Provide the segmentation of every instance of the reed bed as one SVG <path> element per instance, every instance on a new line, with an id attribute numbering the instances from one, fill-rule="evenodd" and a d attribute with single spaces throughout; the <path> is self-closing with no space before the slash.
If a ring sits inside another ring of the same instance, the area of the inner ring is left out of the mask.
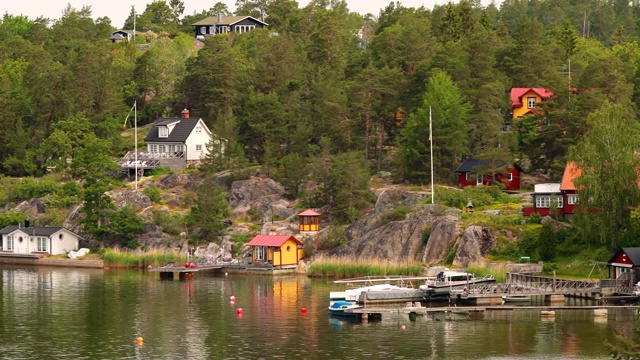
<path id="1" fill-rule="evenodd" d="M 389 276 L 393 275 L 414 276 L 420 276 L 423 271 L 423 266 L 419 263 L 411 262 L 393 263 L 379 259 L 356 258 L 348 257 L 336 257 L 320 256 L 314 260 L 310 266 L 308 275 L 313 277 L 348 278 L 366 276 Z"/>
<path id="2" fill-rule="evenodd" d="M 182 254 L 177 250 L 168 250 L 159 248 L 155 248 L 144 250 L 139 249 L 133 250 L 125 250 L 117 248 L 108 248 L 104 250 L 102 255 L 103 261 L 111 267 L 138 268 L 144 268 L 150 266 L 162 266 L 170 262 L 185 262 L 187 259 L 186 255 Z"/>

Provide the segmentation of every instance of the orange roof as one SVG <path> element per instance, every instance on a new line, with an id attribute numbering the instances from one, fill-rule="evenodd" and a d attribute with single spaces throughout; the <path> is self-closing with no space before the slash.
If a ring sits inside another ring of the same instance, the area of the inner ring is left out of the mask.
<path id="1" fill-rule="evenodd" d="M 298 214 L 298 216 L 320 216 L 320 214 L 310 209 L 308 209 Z"/>
<path id="2" fill-rule="evenodd" d="M 292 235 L 258 235 L 245 245 L 250 246 L 265 246 L 280 247 L 290 239 L 303 246 L 303 243 Z"/>
<path id="3" fill-rule="evenodd" d="M 562 191 L 569 190 L 577 190 L 577 189 L 573 181 L 582 175 L 582 171 L 577 166 L 575 162 L 568 162 L 565 167 L 565 171 L 564 171 L 562 179 L 560 188 Z"/>
<path id="4" fill-rule="evenodd" d="M 543 100 L 555 94 L 553 92 L 544 88 L 512 88 L 510 94 L 511 101 L 512 103 L 512 107 L 523 107 L 522 101 L 522 97 L 529 92 L 533 92 L 540 96 Z"/>

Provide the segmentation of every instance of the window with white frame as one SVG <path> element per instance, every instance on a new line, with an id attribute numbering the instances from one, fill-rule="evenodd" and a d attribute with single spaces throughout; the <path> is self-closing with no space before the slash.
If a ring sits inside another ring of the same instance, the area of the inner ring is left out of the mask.
<path id="1" fill-rule="evenodd" d="M 198 144 L 195 146 L 196 150 L 197 151 L 202 151 L 202 145 L 200 144 Z"/>
<path id="2" fill-rule="evenodd" d="M 176 145 L 168 145 L 168 152 L 173 153 L 176 151 Z"/>
<path id="3" fill-rule="evenodd" d="M 255 29 L 255 25 L 236 25 L 234 28 L 234 32 L 238 33 L 242 33 L 250 31 L 254 29 Z"/>
<path id="4" fill-rule="evenodd" d="M 199 31 L 201 32 L 199 33 L 203 35 L 206 34 L 206 27 L 202 26 L 204 27 L 200 27 Z"/>
<path id="5" fill-rule="evenodd" d="M 164 144 L 160 144 L 159 146 L 158 144 L 158 150 L 161 154 L 162 153 L 166 152 L 166 146 Z"/>
<path id="6" fill-rule="evenodd" d="M 47 238 L 45 237 L 37 237 L 37 251 L 40 252 L 47 252 Z"/>
<path id="7" fill-rule="evenodd" d="M 178 153 L 179 152 L 184 152 L 184 145 L 177 145 L 176 149 Z"/>
<path id="8" fill-rule="evenodd" d="M 7 250 L 13 250 L 14 246 L 14 240 L 13 236 L 8 236 L 7 239 Z"/>
<path id="9" fill-rule="evenodd" d="M 202 133 L 202 127 L 200 126 L 196 126 L 195 131 L 196 134 L 198 134 Z"/>
<path id="10" fill-rule="evenodd" d="M 465 172 L 465 179 L 467 182 L 471 180 L 472 178 L 471 173 L 467 172 L 466 174 Z"/>
<path id="11" fill-rule="evenodd" d="M 528 108 L 535 108 L 536 106 L 536 97 L 529 97 L 528 96 L 527 101 Z"/>
<path id="12" fill-rule="evenodd" d="M 477 176 L 476 174 L 476 181 L 477 185 L 479 185 L 483 184 L 483 175 L 478 174 Z"/>
<path id="13" fill-rule="evenodd" d="M 550 208 L 552 199 L 552 197 L 558 209 L 563 207 L 563 200 L 562 196 L 558 196 L 556 195 L 552 196 L 548 195 L 540 195 L 536 196 L 536 207 L 539 208 Z"/>
<path id="14" fill-rule="evenodd" d="M 507 181 L 511 182 L 512 180 L 513 182 L 513 173 L 509 172 L 507 174 Z"/>
<path id="15" fill-rule="evenodd" d="M 156 144 L 150 144 L 149 147 L 149 152 L 153 153 L 157 153 L 158 151 L 158 145 Z"/>
<path id="16" fill-rule="evenodd" d="M 210 26 L 209 29 L 209 34 L 214 34 L 215 32 L 215 28 L 214 26 Z"/>
<path id="17" fill-rule="evenodd" d="M 161 126 L 158 128 L 159 134 L 158 136 L 161 138 L 167 138 L 169 133 L 168 128 L 165 126 Z"/>
<path id="18" fill-rule="evenodd" d="M 577 204 L 578 200 L 578 194 L 569 194 L 567 197 L 567 201 L 569 205 L 573 205 Z"/>

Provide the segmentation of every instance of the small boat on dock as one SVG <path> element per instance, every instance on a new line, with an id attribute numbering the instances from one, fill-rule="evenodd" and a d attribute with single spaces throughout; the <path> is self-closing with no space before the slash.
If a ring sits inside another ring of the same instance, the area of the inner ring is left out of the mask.
<path id="1" fill-rule="evenodd" d="M 475 274 L 459 271 L 445 270 L 437 275 L 436 277 L 426 280 L 424 284 L 420 286 L 420 289 L 427 292 L 432 296 L 445 295 L 457 290 L 468 291 L 471 285 L 486 284 L 491 284 L 497 282 L 493 275 L 488 275 L 484 277 L 475 277 Z"/>
<path id="2" fill-rule="evenodd" d="M 503 303 L 518 302 L 529 302 L 531 301 L 531 297 L 527 295 L 503 295 L 502 298 Z"/>
<path id="3" fill-rule="evenodd" d="M 336 301 L 329 306 L 329 314 L 333 316 L 350 317 L 355 317 L 358 315 L 351 311 L 354 309 L 358 309 L 363 307 L 357 303 L 346 301 Z"/>

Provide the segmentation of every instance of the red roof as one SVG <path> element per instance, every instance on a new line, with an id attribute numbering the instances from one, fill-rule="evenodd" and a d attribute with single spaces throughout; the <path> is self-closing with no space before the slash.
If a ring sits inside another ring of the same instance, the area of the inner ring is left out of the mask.
<path id="1" fill-rule="evenodd" d="M 547 98 L 554 95 L 552 91 L 542 88 L 512 88 L 511 91 L 510 96 L 512 104 L 512 107 L 523 107 L 522 101 L 522 97 L 526 94 L 530 92 L 534 92 L 543 99 Z"/>
<path id="2" fill-rule="evenodd" d="M 563 175 L 560 188 L 562 191 L 571 190 L 578 190 L 572 180 L 574 180 L 582 175 L 581 169 L 578 168 L 575 162 L 567 162 Z"/>
<path id="3" fill-rule="evenodd" d="M 258 235 L 245 245 L 250 246 L 261 246 L 280 247 L 290 239 L 301 245 L 304 244 L 292 235 Z"/>
<path id="4" fill-rule="evenodd" d="M 308 209 L 298 214 L 298 216 L 320 216 L 320 214 L 310 209 Z"/>

